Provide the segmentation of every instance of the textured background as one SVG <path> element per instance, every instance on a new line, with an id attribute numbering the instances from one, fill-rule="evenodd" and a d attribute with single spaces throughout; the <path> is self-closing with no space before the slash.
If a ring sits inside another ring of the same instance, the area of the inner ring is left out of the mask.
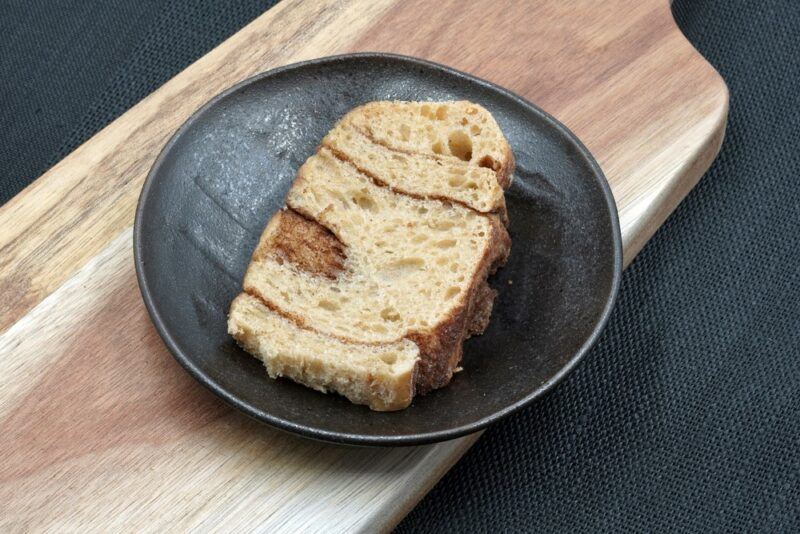
<path id="1" fill-rule="evenodd" d="M 397 529 L 401 532 L 546 530 L 551 531 L 800 531 L 800 88 L 800 3 L 795 0 L 760 2 L 676 0 L 675 17 L 688 37 L 722 74 L 732 91 L 727 139 L 717 162 L 625 273 L 619 302 L 602 340 L 577 369 L 543 400 L 491 428 Z M 0 1 L 0 203 L 7 200 L 87 138 L 275 2 L 125 1 Z"/>

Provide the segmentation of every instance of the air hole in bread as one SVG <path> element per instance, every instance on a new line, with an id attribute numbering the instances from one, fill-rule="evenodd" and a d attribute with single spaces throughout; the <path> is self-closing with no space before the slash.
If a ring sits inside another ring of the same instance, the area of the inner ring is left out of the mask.
<path id="1" fill-rule="evenodd" d="M 380 313 L 381 318 L 386 321 L 396 322 L 400 320 L 400 316 L 398 312 L 392 307 L 388 307 L 383 309 Z"/>
<path id="2" fill-rule="evenodd" d="M 445 120 L 447 117 L 447 113 L 448 111 L 446 106 L 444 105 L 440 105 L 437 109 L 436 114 L 436 118 L 439 120 Z"/>
<path id="3" fill-rule="evenodd" d="M 497 172 L 500 170 L 500 164 L 490 156 L 487 155 L 480 159 L 478 163 L 480 167 L 491 169 Z"/>
<path id="4" fill-rule="evenodd" d="M 435 245 L 439 248 L 446 249 L 446 248 L 450 248 L 456 245 L 456 240 L 454 239 L 447 239 L 443 240 L 437 241 Z"/>
<path id="5" fill-rule="evenodd" d="M 444 298 L 447 300 L 451 299 L 459 293 L 459 288 L 455 286 L 450 286 L 445 293 Z"/>
<path id="6" fill-rule="evenodd" d="M 468 120 L 466 118 L 462 118 L 460 122 L 460 124 L 466 126 L 468 124 Z"/>
<path id="7" fill-rule="evenodd" d="M 481 132 L 482 131 L 480 127 L 476 125 L 472 125 L 470 130 L 473 135 L 479 135 Z"/>
<path id="8" fill-rule="evenodd" d="M 401 137 L 403 141 L 409 141 L 411 135 L 411 131 L 410 127 L 406 124 L 402 124 L 400 127 L 400 131 Z"/>
<path id="9" fill-rule="evenodd" d="M 471 107 L 469 107 L 466 111 L 467 114 L 469 115 L 473 115 L 477 113 L 477 108 Z"/>
<path id="10" fill-rule="evenodd" d="M 380 356 L 381 360 L 385 363 L 389 365 L 393 365 L 397 360 L 397 355 L 394 353 L 385 353 Z"/>
<path id="11" fill-rule="evenodd" d="M 433 114 L 432 110 L 430 106 L 426 104 L 426 105 L 421 106 L 420 111 L 421 115 L 428 118 L 433 118 Z"/>
<path id="12" fill-rule="evenodd" d="M 371 324 L 367 327 L 371 330 L 380 333 L 385 333 L 387 332 L 387 328 L 380 324 Z"/>
<path id="13" fill-rule="evenodd" d="M 427 236 L 423 234 L 416 234 L 410 241 L 414 244 L 419 244 L 427 240 Z"/>
<path id="14" fill-rule="evenodd" d="M 424 267 L 424 260 L 419 257 L 406 257 L 394 261 L 389 264 L 389 267 L 396 269 L 420 269 Z"/>
<path id="15" fill-rule="evenodd" d="M 472 142 L 469 136 L 464 131 L 456 130 L 458 131 L 451 132 L 448 139 L 448 146 L 451 154 L 464 161 L 469 161 L 472 156 Z"/>
<path id="16" fill-rule="evenodd" d="M 371 211 L 377 211 L 377 204 L 368 193 L 364 192 L 358 192 L 351 197 L 352 202 L 362 208 Z"/>
<path id="17" fill-rule="evenodd" d="M 454 187 L 459 187 L 464 184 L 465 180 L 466 179 L 462 176 L 454 176 L 450 178 L 449 177 L 448 184 L 449 186 Z"/>
<path id="18" fill-rule="evenodd" d="M 460 268 L 459 264 L 455 262 L 450 265 L 450 271 L 454 273 L 457 272 Z"/>
<path id="19" fill-rule="evenodd" d="M 329 311 L 338 311 L 340 308 L 338 304 L 327 299 L 323 299 L 318 302 L 318 306 Z"/>
<path id="20" fill-rule="evenodd" d="M 443 145 L 441 141 L 438 141 L 434 142 L 431 148 L 434 153 L 439 155 L 443 155 L 445 154 L 445 150 Z"/>

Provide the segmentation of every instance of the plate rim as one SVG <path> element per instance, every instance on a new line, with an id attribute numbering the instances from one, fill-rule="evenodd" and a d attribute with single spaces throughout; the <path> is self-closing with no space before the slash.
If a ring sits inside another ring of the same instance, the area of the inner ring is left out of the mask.
<path id="1" fill-rule="evenodd" d="M 158 333 L 175 360 L 197 381 L 227 403 L 248 416 L 278 429 L 321 441 L 352 445 L 371 446 L 404 446 L 429 444 L 453 439 L 477 432 L 528 405 L 558 384 L 583 358 L 595 344 L 607 324 L 617 299 L 621 283 L 623 256 L 623 244 L 618 210 L 609 184 L 601 168 L 588 149 L 572 131 L 544 110 L 522 97 L 491 82 L 435 62 L 411 56 L 381 52 L 360 52 L 326 56 L 280 66 L 249 77 L 229 87 L 208 100 L 192 113 L 175 131 L 159 153 L 148 172 L 138 198 L 133 228 L 133 243 L 134 263 L 138 285 L 148 314 Z M 585 160 L 600 186 L 607 205 L 612 228 L 613 260 L 613 276 L 610 290 L 603 310 L 589 335 L 561 369 L 520 399 L 490 414 L 470 423 L 443 430 L 399 435 L 369 435 L 325 430 L 295 422 L 269 413 L 241 400 L 201 371 L 187 355 L 183 353 L 167 328 L 158 310 L 144 272 L 142 216 L 152 187 L 167 155 L 182 136 L 194 123 L 218 102 L 235 92 L 262 79 L 290 70 L 355 59 L 391 60 L 440 71 L 500 94 L 537 113 L 553 128 L 573 143 L 578 155 Z"/>

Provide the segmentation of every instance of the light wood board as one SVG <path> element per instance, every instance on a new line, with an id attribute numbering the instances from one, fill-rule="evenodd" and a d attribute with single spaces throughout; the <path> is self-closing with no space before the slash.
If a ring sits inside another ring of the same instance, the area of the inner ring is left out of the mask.
<path id="1" fill-rule="evenodd" d="M 619 207 L 627 265 L 712 162 L 722 141 L 729 97 L 722 79 L 679 33 L 665 0 L 494 2 L 367 0 L 303 2 L 288 0 L 268 11 L 94 136 L 0 210 L 0 464 L 0 531 L 62 531 L 263 530 L 346 531 L 387 529 L 398 522 L 478 437 L 429 446 L 391 449 L 355 449 L 312 442 L 273 430 L 234 412 L 191 379 L 171 358 L 147 317 L 136 284 L 132 259 L 131 230 L 135 205 L 145 175 L 166 140 L 193 111 L 218 92 L 254 74 L 291 62 L 351 51 L 392 51 L 437 61 L 497 83 L 533 101 L 568 125 L 592 151 L 609 179 Z"/>

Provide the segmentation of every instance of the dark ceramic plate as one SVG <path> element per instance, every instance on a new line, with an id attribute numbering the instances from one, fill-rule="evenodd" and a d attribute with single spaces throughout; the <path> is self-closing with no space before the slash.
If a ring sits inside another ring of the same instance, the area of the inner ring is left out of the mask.
<path id="1" fill-rule="evenodd" d="M 276 69 L 247 80 L 209 101 L 178 130 L 156 161 L 141 192 L 134 229 L 135 262 L 141 291 L 152 320 L 173 355 L 196 379 L 246 414 L 276 427 L 318 439 L 362 445 L 402 445 L 441 441 L 474 432 L 518 409 L 548 390 L 571 369 L 595 342 L 610 313 L 621 278 L 621 239 L 615 204 L 604 175 L 585 147 L 562 125 L 534 105 L 494 85 L 440 65 L 405 57 L 380 54 L 360 54 L 320 59 Z M 338 118 L 355 106 L 372 100 L 468 100 L 482 104 L 494 115 L 510 143 L 518 163 L 513 184 L 507 194 L 512 250 L 508 263 L 490 282 L 500 291 L 488 330 L 466 342 L 462 368 L 448 387 L 419 398 L 405 411 L 378 414 L 335 395 L 325 395 L 284 380 L 270 380 L 261 363 L 238 348 L 226 332 L 226 313 L 237 292 L 254 246 L 269 217 L 280 207 L 297 170 Z"/>

